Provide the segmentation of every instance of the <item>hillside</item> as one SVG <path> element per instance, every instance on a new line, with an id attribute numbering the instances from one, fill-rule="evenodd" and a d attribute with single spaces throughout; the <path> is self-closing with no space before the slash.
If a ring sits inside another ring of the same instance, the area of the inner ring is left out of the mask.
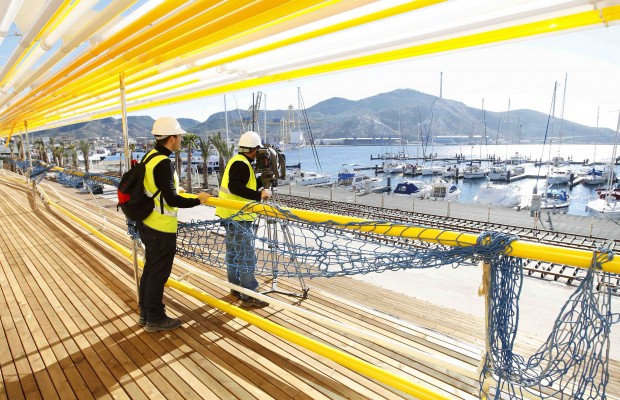
<path id="1" fill-rule="evenodd" d="M 323 139 L 344 138 L 373 139 L 378 144 L 387 139 L 401 137 L 410 142 L 427 142 L 432 135 L 435 141 L 448 143 L 458 136 L 457 140 L 475 143 L 486 142 L 490 144 L 527 142 L 538 143 L 543 141 L 547 127 L 548 115 L 532 110 L 512 110 L 509 117 L 508 112 L 491 112 L 467 106 L 463 103 L 430 95 L 410 89 L 399 89 L 388 93 L 383 93 L 356 101 L 340 98 L 332 98 L 319 102 L 306 110 L 312 136 L 318 144 Z M 94 137 L 121 138 L 121 119 L 108 118 L 35 133 L 42 136 L 73 135 L 77 138 Z M 596 133 L 596 128 L 556 119 L 547 135 L 547 139 L 558 140 L 561 136 L 564 143 L 592 143 Z M 266 110 L 268 142 L 280 142 L 284 121 L 294 121 L 293 127 L 301 126 L 307 139 L 311 137 L 305 125 L 303 113 L 293 110 Z M 183 118 L 179 121 L 185 130 L 202 135 L 225 131 L 225 112 L 217 112 L 202 122 Z M 252 128 L 251 115 L 247 110 L 229 110 L 228 114 L 229 132 L 232 139 L 236 138 L 244 131 Z M 149 136 L 153 120 L 148 116 L 128 117 L 129 136 L 134 137 Z M 613 143 L 615 131 L 602 127 L 598 133 L 599 143 Z M 265 112 L 261 110 L 259 114 L 259 127 L 264 127 Z"/>

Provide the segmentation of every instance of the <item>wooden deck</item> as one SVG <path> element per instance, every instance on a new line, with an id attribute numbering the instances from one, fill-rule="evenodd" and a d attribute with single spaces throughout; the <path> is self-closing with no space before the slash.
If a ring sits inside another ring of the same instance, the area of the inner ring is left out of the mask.
<path id="1" fill-rule="evenodd" d="M 165 298 L 169 313 L 185 320 L 183 328 L 163 333 L 147 333 L 137 323 L 133 268 L 129 260 L 65 217 L 43 205 L 15 175 L 0 170 L 0 321 L 0 368 L 2 379 L 0 399 L 60 398 L 195 399 L 398 399 L 411 397 L 247 323 L 184 294 L 167 288 Z M 356 327 L 362 327 L 429 353 L 446 355 L 476 369 L 483 346 L 484 321 L 348 278 L 311 280 L 310 298 L 302 300 L 277 294 L 271 296 Z M 367 361 L 452 398 L 473 399 L 479 385 L 476 381 L 355 337 L 337 332 L 277 307 L 270 307 L 253 312 L 274 322 Z M 122 216 L 111 202 L 98 198 L 101 209 L 97 208 L 91 196 L 52 184 L 62 195 L 61 204 L 118 242 L 130 247 Z M 233 303 L 227 289 L 193 275 L 187 281 L 212 295 Z M 618 363 L 613 361 L 608 394 L 618 393 Z M 284 279 L 278 282 L 282 289 L 299 290 L 298 282 Z M 224 278 L 224 271 L 196 265 L 214 275 Z M 533 349 L 540 339 L 529 338 Z M 184 271 L 176 268 L 172 274 L 182 275 Z"/>

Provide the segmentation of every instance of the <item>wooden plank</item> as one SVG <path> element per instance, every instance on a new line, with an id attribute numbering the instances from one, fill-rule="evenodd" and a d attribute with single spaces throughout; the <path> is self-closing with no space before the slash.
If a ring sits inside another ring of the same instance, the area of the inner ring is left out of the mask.
<path id="1" fill-rule="evenodd" d="M 8 264 L 3 266 L 4 275 L 9 283 L 8 288 L 3 288 L 3 293 L 6 305 L 0 309 L 2 323 L 9 344 L 8 348 L 12 356 L 22 392 L 25 398 L 35 398 L 39 396 L 44 389 L 51 396 L 58 398 L 54 385 L 46 372 L 41 370 L 41 363 L 30 333 L 24 319 L 22 308 L 27 309 L 28 303 L 19 291 L 19 286 L 13 272 L 22 263 L 19 258 L 7 257 Z"/>

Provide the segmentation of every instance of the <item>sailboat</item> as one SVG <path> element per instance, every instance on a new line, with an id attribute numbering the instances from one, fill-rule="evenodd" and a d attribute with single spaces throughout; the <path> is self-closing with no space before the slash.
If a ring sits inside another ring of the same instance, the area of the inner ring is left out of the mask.
<path id="1" fill-rule="evenodd" d="M 598 137 L 599 119 L 600 108 L 597 112 L 597 120 L 595 140 L 594 147 L 594 151 L 592 163 L 592 168 L 587 171 L 582 182 L 586 185 L 592 185 L 590 186 L 599 185 L 604 183 L 608 180 L 610 173 L 613 177 L 613 165 L 611 168 L 607 167 L 603 170 L 596 170 L 596 154 Z"/>
<path id="2" fill-rule="evenodd" d="M 607 190 L 602 198 L 600 197 L 587 203 L 586 209 L 591 216 L 616 220 L 620 220 L 620 202 L 614 194 L 613 181 L 614 183 L 613 164 L 616 159 L 620 128 L 620 111 L 619 113 L 616 134 L 616 138 L 613 149 L 610 164 L 612 171 L 607 180 Z"/>
<path id="3" fill-rule="evenodd" d="M 563 157 L 560 155 L 563 135 L 564 112 L 566 95 L 567 81 L 567 76 L 566 74 L 563 92 L 562 106 L 560 120 L 560 126 L 558 135 L 559 139 L 558 151 L 558 155 L 552 159 L 550 156 L 549 169 L 547 175 L 547 183 L 550 185 L 566 184 L 570 182 L 573 176 L 573 172 L 568 163 L 565 163 Z M 551 143 L 548 151 L 551 153 Z"/>

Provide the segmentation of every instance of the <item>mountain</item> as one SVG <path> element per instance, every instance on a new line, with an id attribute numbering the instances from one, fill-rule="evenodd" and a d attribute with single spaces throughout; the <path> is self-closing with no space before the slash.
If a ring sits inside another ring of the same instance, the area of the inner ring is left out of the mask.
<path id="1" fill-rule="evenodd" d="M 98 137 L 112 139 L 112 140 L 119 139 L 122 135 L 122 123 L 120 118 L 108 118 L 70 125 L 62 127 L 39 131 L 34 133 L 35 136 L 60 136 L 71 137 L 75 139 L 85 139 Z M 133 138 L 140 137 L 151 136 L 151 131 L 154 121 L 153 117 L 147 116 L 127 116 L 128 135 Z M 199 121 L 186 118 L 179 118 L 178 120 L 183 129 L 187 130 L 199 124 Z"/>
<path id="2" fill-rule="evenodd" d="M 541 143 L 544 139 L 556 141 L 561 140 L 565 143 L 592 143 L 596 133 L 595 128 L 556 118 L 552 122 L 547 133 L 549 115 L 526 109 L 498 112 L 492 112 L 468 106 L 460 102 L 437 97 L 410 89 L 399 89 L 355 101 L 337 97 L 322 101 L 306 109 L 305 114 L 296 109 L 259 111 L 258 124 L 262 136 L 266 117 L 268 142 L 280 142 L 283 128 L 289 120 L 290 130 L 303 130 L 307 139 L 310 135 L 317 142 L 323 139 L 350 138 L 373 140 L 378 144 L 388 138 L 402 138 L 410 142 L 429 142 L 432 135 L 434 141 L 446 143 L 457 141 L 464 143 Z M 98 137 L 118 138 L 122 135 L 120 119 L 106 118 L 104 119 L 38 132 L 37 135 L 73 135 L 77 138 Z M 187 131 L 202 135 L 225 131 L 226 117 L 224 111 L 210 115 L 204 122 L 183 118 L 178 119 L 181 125 Z M 234 140 L 244 131 L 252 128 L 252 112 L 237 109 L 228 111 L 229 137 Z M 148 116 L 128 117 L 129 137 L 148 136 L 154 120 Z M 600 128 L 598 134 L 598 143 L 613 143 L 615 133 L 612 129 Z M 311 135 L 306 127 L 305 119 L 310 127 Z"/>

